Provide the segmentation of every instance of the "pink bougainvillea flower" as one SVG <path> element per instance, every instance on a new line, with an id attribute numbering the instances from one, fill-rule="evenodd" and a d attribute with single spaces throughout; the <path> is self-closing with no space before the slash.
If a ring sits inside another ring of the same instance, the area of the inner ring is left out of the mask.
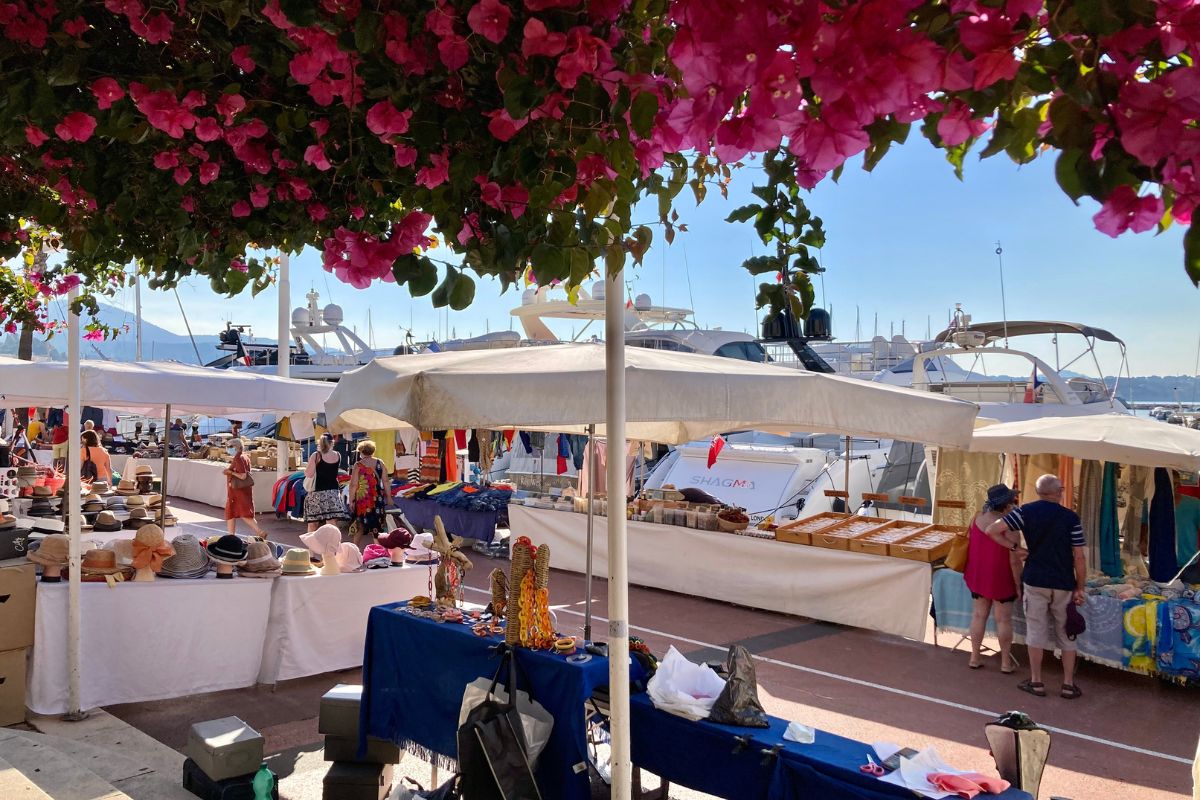
<path id="1" fill-rule="evenodd" d="M 318 54 L 311 52 L 302 52 L 294 56 L 289 63 L 289 72 L 296 82 L 303 85 L 309 85 L 317 78 L 328 62 Z"/>
<path id="2" fill-rule="evenodd" d="M 153 158 L 153 163 L 156 168 L 162 170 L 173 169 L 179 165 L 179 154 L 175 151 L 159 151 Z"/>
<path id="3" fill-rule="evenodd" d="M 467 22 L 472 31 L 482 36 L 489 41 L 498 44 L 505 38 L 511 19 L 512 13 L 508 6 L 500 0 L 481 0 L 468 11 Z"/>
<path id="4" fill-rule="evenodd" d="M 131 30 L 151 44 L 161 44 L 170 40 L 173 31 L 174 21 L 164 13 L 158 12 L 143 19 L 134 15 L 129 16 Z"/>
<path id="5" fill-rule="evenodd" d="M 973 138 L 977 137 L 987 130 L 988 126 L 985 121 L 971 118 L 971 109 L 961 102 L 955 100 L 944 113 L 937 125 L 937 132 L 944 145 L 952 147 L 959 145 Z"/>
<path id="6" fill-rule="evenodd" d="M 270 188 L 264 184 L 256 184 L 250 195 L 250 200 L 253 207 L 259 209 L 264 208 L 269 204 L 270 194 Z"/>
<path id="7" fill-rule="evenodd" d="M 283 30 L 289 30 L 293 28 L 293 25 L 281 9 L 279 0 L 268 0 L 262 11 L 263 15 L 277 27 Z"/>
<path id="8" fill-rule="evenodd" d="M 234 218 L 243 218 L 249 216 L 252 210 L 250 204 L 244 200 L 238 200 L 232 205 L 231 214 Z"/>
<path id="9" fill-rule="evenodd" d="M 404 168 L 410 167 L 415 163 L 418 156 L 418 150 L 411 146 L 403 144 L 397 144 L 393 146 L 394 162 L 397 167 Z"/>
<path id="10" fill-rule="evenodd" d="M 189 213 L 193 213 L 195 209 L 195 205 L 193 197 L 189 195 L 183 197 L 180 202 L 180 208 Z"/>
<path id="11" fill-rule="evenodd" d="M 215 141 L 221 138 L 222 133 L 218 122 L 214 118 L 204 117 L 197 121 L 193 132 L 197 139 L 203 142 L 208 142 Z"/>
<path id="12" fill-rule="evenodd" d="M 501 199 L 506 209 L 514 219 L 519 219 L 525 212 L 528 206 L 529 194 L 528 190 L 521 186 L 517 185 L 504 186 L 501 192 Z"/>
<path id="13" fill-rule="evenodd" d="M 568 31 L 566 49 L 557 62 L 555 78 L 562 87 L 568 89 L 574 88 L 580 76 L 594 73 L 600 65 L 600 51 L 608 47 L 604 41 L 588 33 L 588 28 L 581 26 Z"/>
<path id="14" fill-rule="evenodd" d="M 24 130 L 26 140 L 29 145 L 33 147 L 39 147 L 48 140 L 49 136 L 38 127 L 33 125 L 27 125 Z"/>
<path id="15" fill-rule="evenodd" d="M 230 269 L 244 273 L 248 272 L 248 265 L 240 259 L 235 259 L 230 261 Z"/>
<path id="16" fill-rule="evenodd" d="M 329 213 L 328 209 L 324 204 L 318 203 L 312 203 L 307 206 L 306 210 L 310 218 L 315 222 L 320 222 L 327 218 Z"/>
<path id="17" fill-rule="evenodd" d="M 224 117 L 226 126 L 231 124 L 233 117 L 246 108 L 246 101 L 242 95 L 235 93 L 229 93 L 221 96 L 217 101 L 215 105 L 216 110 L 220 115 Z"/>
<path id="18" fill-rule="evenodd" d="M 243 73 L 248 74 L 252 73 L 256 67 L 256 63 L 250 53 L 250 45 L 240 45 L 231 51 L 230 58 L 233 64 L 239 68 Z"/>
<path id="19" fill-rule="evenodd" d="M 59 124 L 54 129 L 57 136 L 64 141 L 86 142 L 90 139 L 96 127 L 96 119 L 85 112 L 76 111 L 67 114 Z"/>
<path id="20" fill-rule="evenodd" d="M 210 161 L 200 165 L 199 170 L 199 182 L 203 185 L 209 184 L 216 180 L 220 173 L 221 168 L 219 164 L 215 162 Z"/>
<path id="21" fill-rule="evenodd" d="M 304 162 L 312 166 L 320 171 L 326 171 L 330 169 L 331 165 L 326 156 L 323 145 L 315 144 L 307 147 L 304 153 Z"/>
<path id="22" fill-rule="evenodd" d="M 189 146 L 187 150 L 188 154 L 189 154 L 201 162 L 204 162 L 210 160 L 210 156 L 204 146 L 198 143 Z"/>
<path id="23" fill-rule="evenodd" d="M 87 330 L 87 332 L 83 334 L 82 339 L 89 342 L 102 342 L 104 339 L 104 333 L 101 328 Z"/>
<path id="24" fill-rule="evenodd" d="M 310 127 L 315 131 L 318 138 L 323 138 L 329 130 L 330 124 L 329 120 L 325 119 L 318 119 L 310 122 Z"/>
<path id="25" fill-rule="evenodd" d="M 485 176 L 480 175 L 475 178 L 475 183 L 480 186 L 480 193 L 483 203 L 498 210 L 505 210 L 501 198 L 501 188 L 497 182 L 488 180 Z"/>
<path id="26" fill-rule="evenodd" d="M 207 101 L 205 94 L 198 90 L 189 90 L 180 102 L 181 106 L 186 109 L 192 111 L 205 105 Z"/>
<path id="27" fill-rule="evenodd" d="M 1098 230 L 1114 238 L 1128 230 L 1138 233 L 1153 229 L 1163 217 L 1164 209 L 1162 198 L 1151 195 L 1139 197 L 1135 189 L 1128 185 L 1121 185 L 1116 188 L 1104 202 L 1100 211 L 1094 215 L 1093 220 Z"/>
<path id="28" fill-rule="evenodd" d="M 489 132 L 497 139 L 502 142 L 507 142 L 528 123 L 528 118 L 523 118 L 515 121 L 504 108 L 494 112 L 489 112 L 491 119 L 488 125 Z"/>
<path id="29" fill-rule="evenodd" d="M 450 70 L 456 70 L 462 68 L 467 62 L 469 58 L 469 50 L 465 38 L 453 34 L 440 40 L 437 46 L 439 58 L 445 67 Z"/>
<path id="30" fill-rule="evenodd" d="M 418 169 L 415 178 L 415 182 L 424 188 L 433 189 L 445 182 L 449 179 L 449 157 L 447 152 L 431 155 L 429 166 Z"/>
<path id="31" fill-rule="evenodd" d="M 73 19 L 67 21 L 63 23 L 63 31 L 70 36 L 79 38 L 91 27 L 83 16 L 78 16 Z"/>
<path id="32" fill-rule="evenodd" d="M 91 84 L 90 89 L 97 101 L 97 109 L 104 110 L 110 108 L 113 103 L 122 99 L 125 95 L 124 91 L 116 80 L 110 77 L 104 77 L 96 80 Z"/>
<path id="33" fill-rule="evenodd" d="M 566 48 L 566 35 L 558 32 L 551 33 L 540 19 L 532 16 L 526 23 L 523 31 L 522 54 L 527 59 L 533 56 L 557 57 Z"/>
<path id="34" fill-rule="evenodd" d="M 139 110 L 155 128 L 176 139 L 182 138 L 185 131 L 192 129 L 196 125 L 197 117 L 182 105 L 170 90 L 162 90 L 151 92 L 141 84 L 131 83 L 129 87 L 130 95 Z"/>
<path id="35" fill-rule="evenodd" d="M 373 133 L 381 137 L 400 134 L 407 132 L 412 114 L 412 110 L 399 111 L 387 100 L 376 102 L 368 111 L 365 118 L 368 129 Z"/>
<path id="36" fill-rule="evenodd" d="M 177 166 L 173 173 L 173 178 L 176 183 L 181 186 L 186 184 L 192 178 L 192 172 L 190 168 L 185 165 Z"/>
<path id="37" fill-rule="evenodd" d="M 803 127 L 799 137 L 791 137 L 789 147 L 809 170 L 822 172 L 834 169 L 842 164 L 849 158 L 866 149 L 870 142 L 869 135 L 853 117 L 830 108 L 823 112 L 821 119 L 811 121 Z"/>

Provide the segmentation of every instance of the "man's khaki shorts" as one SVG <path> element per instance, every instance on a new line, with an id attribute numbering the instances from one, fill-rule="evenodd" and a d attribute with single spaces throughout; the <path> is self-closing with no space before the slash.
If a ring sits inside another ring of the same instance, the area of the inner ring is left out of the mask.
<path id="1" fill-rule="evenodd" d="M 1051 650 L 1055 648 L 1056 640 L 1058 649 L 1065 651 L 1076 651 L 1076 643 L 1067 637 L 1065 628 L 1067 616 L 1067 607 L 1072 601 L 1073 592 L 1069 590 L 1053 589 L 1032 586 L 1024 584 L 1023 608 L 1026 622 L 1026 646 Z"/>

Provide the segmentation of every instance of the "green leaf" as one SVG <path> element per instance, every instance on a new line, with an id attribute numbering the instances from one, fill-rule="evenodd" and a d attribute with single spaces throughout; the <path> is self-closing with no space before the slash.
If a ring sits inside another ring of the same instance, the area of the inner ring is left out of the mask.
<path id="1" fill-rule="evenodd" d="M 1055 172 L 1056 179 L 1061 189 L 1078 205 L 1078 199 L 1087 193 L 1083 180 L 1078 169 L 1080 158 L 1084 156 L 1083 150 L 1064 150 L 1056 161 Z"/>
<path id="2" fill-rule="evenodd" d="M 313 0 L 280 0 L 280 8 L 291 23 L 301 27 L 306 27 L 316 24 L 318 18 L 317 3 Z"/>
<path id="3" fill-rule="evenodd" d="M 566 258 L 563 248 L 543 242 L 534 246 L 530 256 L 531 265 L 535 276 L 539 284 L 548 285 L 552 280 L 565 278 L 569 268 L 566 262 Z"/>
<path id="4" fill-rule="evenodd" d="M 743 223 L 755 218 L 763 209 L 763 207 L 755 204 L 750 204 L 739 207 L 728 215 L 725 221 L 728 223 Z"/>
<path id="5" fill-rule="evenodd" d="M 630 113 L 630 119 L 635 132 L 642 137 L 648 137 L 652 131 L 654 119 L 658 112 L 659 105 L 657 96 L 650 92 L 640 92 L 633 101 Z"/>
<path id="6" fill-rule="evenodd" d="M 247 273 L 236 270 L 230 268 L 224 275 L 224 280 L 227 294 L 231 296 L 237 295 L 248 285 L 250 278 Z"/>
<path id="7" fill-rule="evenodd" d="M 1188 276 L 1196 287 L 1200 287 L 1200 221 L 1193 221 L 1190 225 L 1183 238 L 1184 248 L 1184 265 Z"/>
<path id="8" fill-rule="evenodd" d="M 450 289 L 448 300 L 450 308 L 457 311 L 463 310 L 469 307 L 473 301 L 475 293 L 475 283 L 469 276 L 459 273 Z"/>
<path id="9" fill-rule="evenodd" d="M 431 298 L 433 305 L 438 308 L 447 306 L 450 302 L 450 296 L 458 277 L 458 270 L 452 267 L 447 267 L 447 271 L 445 276 L 442 281 L 433 292 Z"/>
<path id="10" fill-rule="evenodd" d="M 770 273 L 778 273 L 781 269 L 781 262 L 777 256 L 769 256 L 765 255 L 753 257 L 744 261 L 742 265 L 751 275 L 758 275 Z"/>
<path id="11" fill-rule="evenodd" d="M 360 53 L 369 53 L 375 48 L 380 21 L 380 17 L 375 13 L 363 8 L 356 21 L 355 28 L 355 45 Z"/>
<path id="12" fill-rule="evenodd" d="M 615 274 L 623 269 L 626 256 L 626 250 L 620 243 L 612 244 L 605 248 L 605 265 L 606 273 L 610 275 Z"/>

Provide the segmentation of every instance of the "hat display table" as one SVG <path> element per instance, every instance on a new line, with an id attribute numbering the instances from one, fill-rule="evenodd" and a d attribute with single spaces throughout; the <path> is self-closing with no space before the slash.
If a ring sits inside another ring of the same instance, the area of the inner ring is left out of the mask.
<path id="1" fill-rule="evenodd" d="M 894 634 L 917 640 L 923 640 L 930 606 L 931 568 L 928 563 L 848 551 L 800 545 L 733 534 L 631 520 L 627 523 L 629 583 Z M 553 568 L 582 573 L 586 567 L 586 515 L 514 505 L 508 507 L 512 530 L 549 545 L 554 555 Z M 607 575 L 607 541 L 604 535 L 594 537 L 594 575 Z M 604 521 L 596 523 L 602 532 Z"/>
<path id="2" fill-rule="evenodd" d="M 228 465 L 223 463 L 181 458 L 169 458 L 166 493 L 169 498 L 182 498 L 221 508 L 225 506 L 227 495 L 227 478 L 223 473 Z M 255 511 L 261 513 L 273 510 L 273 485 L 277 476 L 274 471 L 252 471 L 251 476 L 256 481 L 253 490 Z M 126 470 L 147 464 L 157 470 L 161 468 L 162 460 L 144 460 L 130 458 Z"/>
<path id="3" fill-rule="evenodd" d="M 210 577 L 192 580 L 160 580 L 148 583 L 122 583 L 111 589 L 105 582 L 81 584 L 83 621 L 81 633 L 81 706 L 86 709 L 121 703 L 163 699 L 254 685 L 258 676 L 270 610 L 271 582 L 249 579 L 218 581 Z M 65 714 L 68 706 L 67 626 L 68 583 L 38 584 L 33 654 L 28 677 L 27 705 L 38 714 Z"/>

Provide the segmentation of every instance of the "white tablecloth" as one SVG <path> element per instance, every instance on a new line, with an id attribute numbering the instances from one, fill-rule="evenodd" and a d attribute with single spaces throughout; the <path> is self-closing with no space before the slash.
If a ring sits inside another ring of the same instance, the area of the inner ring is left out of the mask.
<path id="1" fill-rule="evenodd" d="M 175 458 L 170 458 L 167 480 L 168 505 L 171 496 L 200 502 L 224 509 L 227 493 L 227 480 L 223 473 L 226 465 L 216 462 Z M 264 513 L 273 512 L 273 487 L 279 475 L 274 471 L 261 471 L 255 470 L 250 473 L 256 482 L 253 488 L 255 512 Z M 128 459 L 130 466 L 126 468 L 120 457 L 115 457 L 114 467 L 130 469 L 143 464 L 151 466 L 156 474 L 161 476 L 162 460 Z"/>
<path id="2" fill-rule="evenodd" d="M 926 629 L 931 585 L 931 569 L 927 563 L 667 525 L 629 521 L 628 526 L 629 583 L 895 634 L 921 640 Z M 582 573 L 586 567 L 586 515 L 511 505 L 509 509 L 511 531 L 550 546 L 552 567 Z M 594 573 L 599 576 L 608 576 L 606 518 L 596 517 L 594 533 Z"/>
<path id="3" fill-rule="evenodd" d="M 259 672 L 271 601 L 271 581 L 254 579 L 219 580 L 211 576 L 197 580 L 160 579 L 150 583 L 129 583 L 110 588 L 104 583 L 82 583 L 81 704 L 86 709 L 121 703 L 155 700 L 254 685 Z M 59 714 L 68 711 L 67 640 L 68 584 L 38 584 L 34 648 L 28 677 L 26 705 L 38 714 Z"/>
<path id="4" fill-rule="evenodd" d="M 362 663 L 368 612 L 372 606 L 404 600 L 419 594 L 428 594 L 428 571 L 426 567 L 408 566 L 332 576 L 284 577 L 275 580 L 270 618 L 263 655 L 260 682 L 269 683 L 358 666 Z"/>

